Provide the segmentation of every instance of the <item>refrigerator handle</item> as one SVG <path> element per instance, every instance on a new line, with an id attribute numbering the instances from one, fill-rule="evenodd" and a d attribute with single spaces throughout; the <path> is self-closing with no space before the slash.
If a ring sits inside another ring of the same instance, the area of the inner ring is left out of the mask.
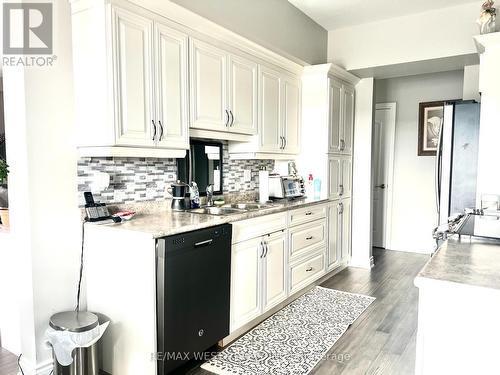
<path id="1" fill-rule="evenodd" d="M 442 157 L 442 146 L 443 128 L 444 124 L 441 124 L 438 136 L 438 141 L 436 154 L 435 175 L 435 189 L 436 207 L 438 215 L 438 226 L 439 224 L 440 205 L 441 187 L 441 179 Z"/>

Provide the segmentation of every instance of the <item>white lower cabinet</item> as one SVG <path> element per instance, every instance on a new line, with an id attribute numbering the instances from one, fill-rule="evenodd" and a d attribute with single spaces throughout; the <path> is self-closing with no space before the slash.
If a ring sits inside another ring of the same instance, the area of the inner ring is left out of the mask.
<path id="1" fill-rule="evenodd" d="M 290 293 L 293 293 L 301 289 L 320 277 L 324 274 L 325 255 L 323 251 L 319 251 L 310 256 L 291 265 L 290 266 Z"/>
<path id="2" fill-rule="evenodd" d="M 232 248 L 231 293 L 231 332 L 244 325 L 287 298 L 286 271 L 287 264 L 286 259 L 287 252 L 286 229 L 279 232 L 262 236 L 234 244 Z"/>
<path id="3" fill-rule="evenodd" d="M 351 252 L 351 202 L 349 198 L 331 202 L 329 207 L 328 224 L 329 231 L 327 258 L 326 270 L 330 271 L 339 266 L 348 262 Z"/>

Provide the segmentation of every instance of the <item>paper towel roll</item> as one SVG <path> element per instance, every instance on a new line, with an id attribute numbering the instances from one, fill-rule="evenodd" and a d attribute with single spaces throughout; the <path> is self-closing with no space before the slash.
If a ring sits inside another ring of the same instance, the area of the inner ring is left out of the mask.
<path id="1" fill-rule="evenodd" d="M 266 203 L 269 199 L 269 172 L 266 170 L 260 170 L 259 173 L 259 202 L 262 203 Z"/>

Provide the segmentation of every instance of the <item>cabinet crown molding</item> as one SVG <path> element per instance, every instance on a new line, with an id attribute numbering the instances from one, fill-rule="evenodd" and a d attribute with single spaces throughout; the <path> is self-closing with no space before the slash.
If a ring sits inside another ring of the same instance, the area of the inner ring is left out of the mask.
<path id="1" fill-rule="evenodd" d="M 330 74 L 351 84 L 356 85 L 360 80 L 360 78 L 347 71 L 339 66 L 332 63 L 323 64 L 306 66 L 305 66 L 303 70 L 303 78 L 312 75 L 328 75 Z"/>
<path id="2" fill-rule="evenodd" d="M 494 33 L 486 34 L 474 36 L 473 38 L 476 45 L 476 48 L 479 54 L 481 54 L 485 52 L 487 48 L 496 47 L 500 47 L 500 32 L 496 32 Z"/>

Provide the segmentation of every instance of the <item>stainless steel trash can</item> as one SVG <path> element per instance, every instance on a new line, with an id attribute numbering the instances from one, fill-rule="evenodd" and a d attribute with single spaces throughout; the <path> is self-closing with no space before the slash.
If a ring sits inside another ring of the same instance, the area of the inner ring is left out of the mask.
<path id="1" fill-rule="evenodd" d="M 57 360 L 54 351 L 52 351 L 54 363 L 53 375 L 99 375 L 98 361 L 97 342 L 90 347 L 74 349 L 72 353 L 73 362 L 68 366 L 62 366 Z M 95 314 L 88 312 L 83 312 L 69 311 L 55 314 L 50 318 L 49 325 L 56 330 L 67 331 L 79 333 L 91 330 L 95 328 L 99 325 L 98 318 Z"/>

